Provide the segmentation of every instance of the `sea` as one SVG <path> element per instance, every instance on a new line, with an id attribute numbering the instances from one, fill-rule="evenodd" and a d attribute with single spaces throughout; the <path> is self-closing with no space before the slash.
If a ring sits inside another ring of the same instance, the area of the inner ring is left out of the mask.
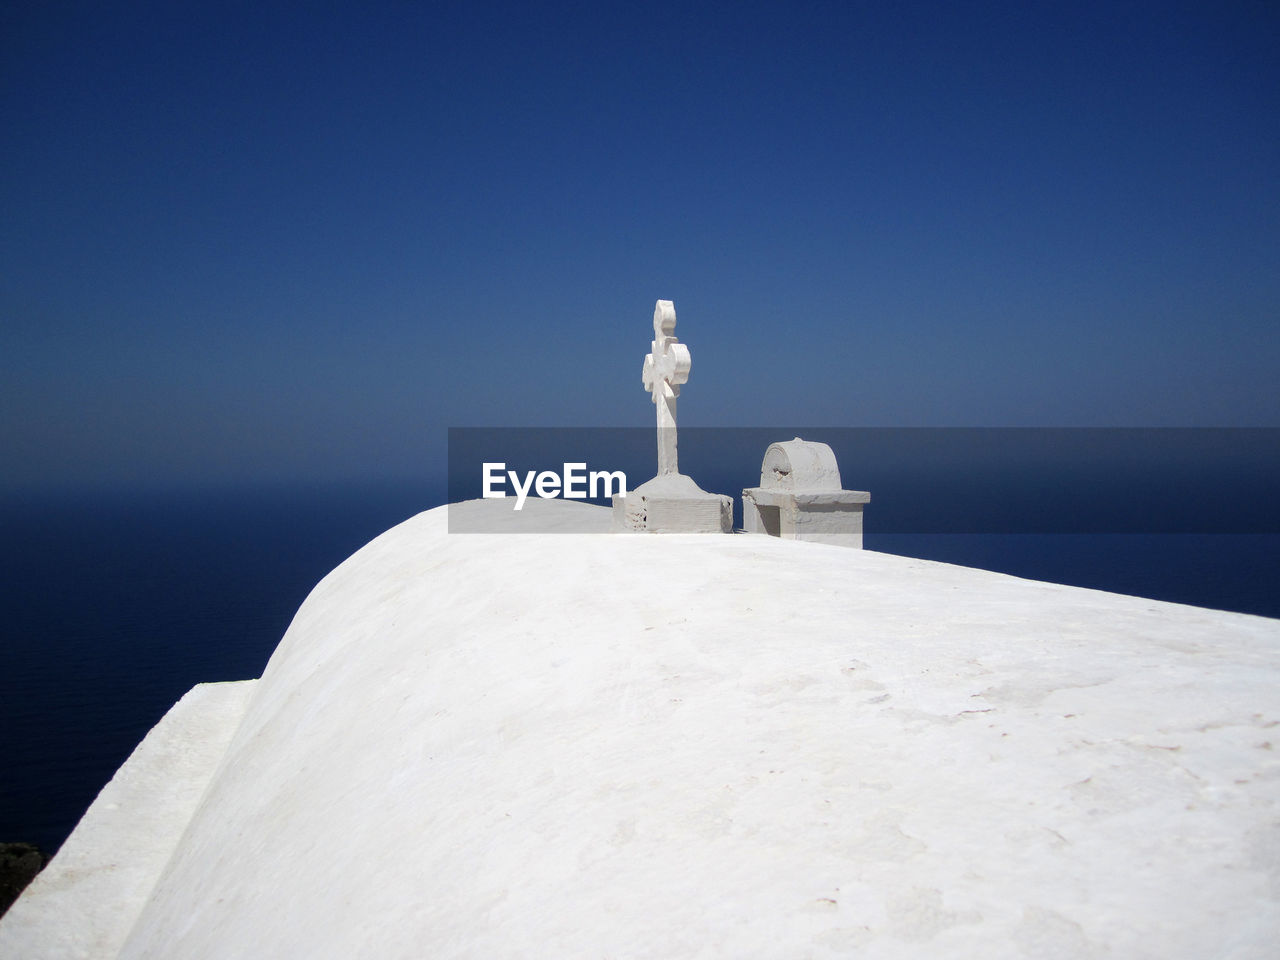
<path id="1" fill-rule="evenodd" d="M 326 573 L 378 534 L 423 510 L 445 503 L 450 491 L 446 478 L 397 482 L 31 495 L 0 500 L 0 592 L 4 613 L 0 660 L 0 841 L 26 841 L 55 853 L 96 795 L 151 727 L 193 684 L 258 677 L 304 598 Z M 904 530 L 903 523 L 876 526 L 875 494 L 867 515 L 865 548 L 1148 598 L 1280 618 L 1280 532 L 1071 532 Z M 731 492 L 728 479 L 703 486 Z"/>

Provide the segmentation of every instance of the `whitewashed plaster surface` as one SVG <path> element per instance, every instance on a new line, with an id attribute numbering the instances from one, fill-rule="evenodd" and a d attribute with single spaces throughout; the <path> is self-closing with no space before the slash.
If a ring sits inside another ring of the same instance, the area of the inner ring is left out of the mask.
<path id="1" fill-rule="evenodd" d="M 345 957 L 822 958 L 1274 958 L 1280 922 L 1280 621 L 1159 603 L 865 551 L 752 536 L 447 535 L 444 508 L 419 515 L 381 536 L 327 576 L 306 600 L 259 682 L 211 785 L 119 955 L 130 958 Z M 523 513 L 594 510 L 607 528 L 608 511 L 576 503 L 530 500 Z M 502 500 L 452 506 L 491 513 L 496 529 L 513 520 Z"/>

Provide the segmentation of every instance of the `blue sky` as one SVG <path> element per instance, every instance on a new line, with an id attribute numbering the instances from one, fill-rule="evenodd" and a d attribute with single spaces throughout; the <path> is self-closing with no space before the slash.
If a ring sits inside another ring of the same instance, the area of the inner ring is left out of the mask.
<path id="1" fill-rule="evenodd" d="M 0 18 L 0 464 L 0 489 L 415 477 L 433 472 L 450 425 L 643 426 L 653 419 L 639 376 L 655 298 L 673 299 L 694 366 L 679 412 L 687 425 L 978 426 L 1280 426 L 1280 7 L 1261 3 L 764 4 L 62 3 L 10 3 Z"/>

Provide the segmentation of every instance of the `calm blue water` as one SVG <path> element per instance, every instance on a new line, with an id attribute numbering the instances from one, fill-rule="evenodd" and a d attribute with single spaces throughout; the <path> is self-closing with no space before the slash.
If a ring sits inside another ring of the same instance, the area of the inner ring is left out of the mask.
<path id="1" fill-rule="evenodd" d="M 0 592 L 4 611 L 0 666 L 4 687 L 0 706 L 0 840 L 35 842 L 51 852 L 61 844 L 89 803 L 151 726 L 194 683 L 258 677 L 300 603 L 318 580 L 352 552 L 389 527 L 444 500 L 443 483 L 416 486 L 52 498 L 0 504 L 5 550 L 0 553 Z M 879 534 L 870 530 L 866 547 L 998 570 L 1024 576 L 1280 618 L 1280 535 L 1198 535 Z"/>

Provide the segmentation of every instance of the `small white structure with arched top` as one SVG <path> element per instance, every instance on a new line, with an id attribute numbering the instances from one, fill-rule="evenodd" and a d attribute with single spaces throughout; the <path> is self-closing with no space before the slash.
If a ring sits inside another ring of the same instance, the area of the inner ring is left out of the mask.
<path id="1" fill-rule="evenodd" d="M 745 531 L 790 539 L 814 541 L 861 548 L 864 505 L 870 501 L 870 492 L 842 490 L 839 470 L 833 451 L 827 444 L 797 439 L 774 443 L 767 448 L 762 464 L 760 486 L 743 490 L 743 518 Z"/>

